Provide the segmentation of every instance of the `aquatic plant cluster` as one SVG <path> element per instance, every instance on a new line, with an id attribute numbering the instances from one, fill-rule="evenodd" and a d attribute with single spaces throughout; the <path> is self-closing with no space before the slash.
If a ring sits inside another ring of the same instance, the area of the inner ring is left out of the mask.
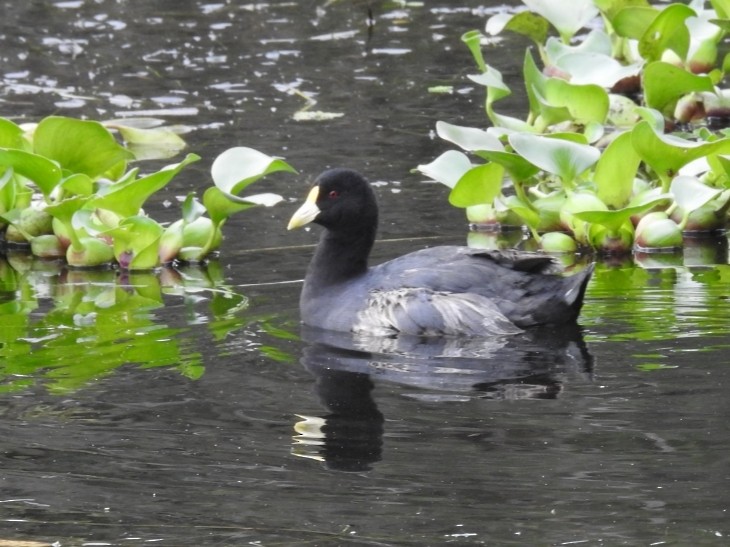
<path id="1" fill-rule="evenodd" d="M 645 0 L 523 0 L 525 10 L 494 15 L 486 23 L 485 31 L 470 31 L 462 36 L 480 71 L 468 79 L 486 88 L 485 108 L 490 128 L 466 127 L 438 121 L 435 132 L 443 139 L 457 146 L 416 170 L 452 188 L 448 199 L 453 206 L 465 208 L 469 221 L 478 226 L 525 226 L 545 250 L 567 252 L 582 251 L 610 254 L 630 253 L 634 250 L 673 251 L 683 246 L 684 237 L 692 232 L 718 232 L 726 228 L 730 203 L 730 134 L 726 128 L 730 113 L 730 90 L 721 86 L 730 67 L 730 56 L 718 53 L 730 24 L 730 0 L 694 1 L 688 4 L 651 5 Z M 500 114 L 497 103 L 512 92 L 499 71 L 485 61 L 496 39 L 508 30 L 532 39 L 536 49 L 527 48 L 522 72 L 530 109 L 524 119 Z"/>
<path id="2" fill-rule="evenodd" d="M 27 246 L 35 257 L 65 260 L 71 268 L 89 268 L 115 266 L 122 270 L 150 270 L 172 262 L 201 262 L 219 247 L 222 239 L 221 228 L 230 215 L 260 205 L 272 205 L 281 200 L 280 196 L 268 193 L 240 197 L 239 193 L 265 175 L 277 171 L 295 172 L 286 162 L 247 147 L 235 147 L 222 152 L 212 164 L 211 175 L 214 184 L 204 191 L 201 202 L 192 192 L 181 201 L 181 219 L 164 226 L 146 214 L 143 207 L 148 198 L 165 187 L 187 166 L 201 158 L 195 154 L 187 154 L 182 160 L 143 176 L 138 166 L 129 166 L 136 161 L 170 158 L 182 151 L 186 144 L 173 128 L 164 126 L 161 120 L 141 118 L 101 122 L 50 115 L 36 124 L 21 125 L 0 117 L 0 224 L 6 245 Z"/>

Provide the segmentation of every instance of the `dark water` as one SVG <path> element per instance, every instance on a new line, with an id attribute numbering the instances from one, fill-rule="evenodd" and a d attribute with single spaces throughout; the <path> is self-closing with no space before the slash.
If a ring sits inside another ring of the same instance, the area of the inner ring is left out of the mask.
<path id="1" fill-rule="evenodd" d="M 97 2 L 2 2 L 0 115 L 31 122 L 53 113 L 102 119 L 141 113 L 192 127 L 186 140 L 204 159 L 163 192 L 149 210 L 156 218 L 177 215 L 165 202 L 209 183 L 207 169 L 215 155 L 231 145 L 247 145 L 287 158 L 302 175 L 274 177 L 267 184 L 290 201 L 274 208 L 246 212 L 228 222 L 221 259 L 207 267 L 120 278 L 113 273 L 82 274 L 29 264 L 22 256 L 9 256 L 0 265 L 0 540 L 78 545 L 727 545 L 730 477 L 728 291 L 727 240 L 710 247 L 710 265 L 691 248 L 677 266 L 601 265 L 588 290 L 580 331 L 542 332 L 472 346 L 441 340 L 430 343 L 342 338 L 299 329 L 297 303 L 301 278 L 316 235 L 312 232 L 285 233 L 284 227 L 309 179 L 328 165 L 348 165 L 365 171 L 378 185 L 384 221 L 374 259 L 381 260 L 427 244 L 465 241 L 463 213 L 447 206 L 444 188 L 424 183 L 409 171 L 447 148 L 428 135 L 437 120 L 479 124 L 483 91 L 470 88 L 464 76 L 473 69 L 458 36 L 483 24 L 488 10 L 478 2 L 372 3 L 376 24 L 368 36 L 366 2 Z M 344 115 L 331 121 L 297 122 L 292 117 L 305 103 L 292 89 L 317 95 L 314 109 Z M 506 43 L 491 62 L 516 79 L 524 42 Z M 452 96 L 427 92 L 433 85 L 454 85 Z"/>

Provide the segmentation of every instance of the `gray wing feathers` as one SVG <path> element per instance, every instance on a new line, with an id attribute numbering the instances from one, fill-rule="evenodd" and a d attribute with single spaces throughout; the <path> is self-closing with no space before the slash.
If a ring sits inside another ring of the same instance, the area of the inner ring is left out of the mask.
<path id="1" fill-rule="evenodd" d="M 355 332 L 387 335 L 399 332 L 418 335 L 475 335 L 479 336 L 515 334 L 523 331 L 507 319 L 493 302 L 484 296 L 472 293 L 454 293 L 435 291 L 422 288 L 403 288 L 394 290 L 376 290 L 370 292 L 364 308 L 359 313 L 353 329 Z"/>

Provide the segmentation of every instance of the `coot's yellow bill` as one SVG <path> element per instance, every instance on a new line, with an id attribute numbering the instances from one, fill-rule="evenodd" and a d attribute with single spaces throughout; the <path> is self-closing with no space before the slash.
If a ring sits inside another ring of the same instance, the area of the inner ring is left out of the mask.
<path id="1" fill-rule="evenodd" d="M 319 193 L 319 186 L 314 186 L 310 191 L 305 202 L 294 214 L 288 223 L 287 230 L 290 230 L 302 227 L 312 222 L 321 211 L 316 204 Z"/>

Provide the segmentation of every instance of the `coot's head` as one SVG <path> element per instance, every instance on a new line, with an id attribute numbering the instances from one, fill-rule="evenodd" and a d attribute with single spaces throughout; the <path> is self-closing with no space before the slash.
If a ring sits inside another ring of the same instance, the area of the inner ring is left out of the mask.
<path id="1" fill-rule="evenodd" d="M 309 193 L 305 202 L 293 215 L 288 225 L 289 230 L 301 227 L 312 222 L 320 225 L 331 231 L 359 231 L 365 228 L 373 229 L 377 224 L 378 213 L 376 200 L 370 185 L 364 177 L 354 170 L 339 168 L 324 171 L 316 180 L 315 184 Z"/>

